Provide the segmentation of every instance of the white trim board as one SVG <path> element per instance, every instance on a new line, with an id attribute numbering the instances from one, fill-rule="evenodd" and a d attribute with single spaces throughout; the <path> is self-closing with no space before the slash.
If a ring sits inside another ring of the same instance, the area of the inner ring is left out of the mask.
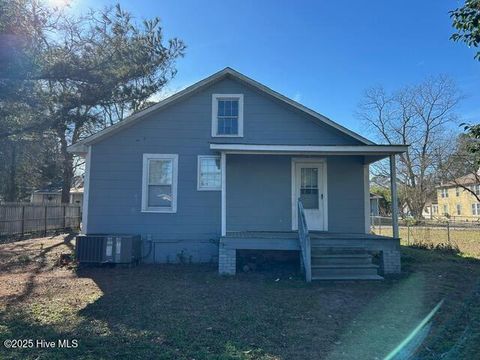
<path id="1" fill-rule="evenodd" d="M 144 110 L 130 116 L 118 123 L 92 135 L 68 147 L 68 151 L 72 153 L 86 153 L 86 146 L 98 142 L 104 138 L 112 135 L 122 129 L 132 125 L 146 116 L 175 102 L 185 96 L 190 95 L 226 77 L 231 77 L 249 85 L 287 104 L 292 107 L 309 115 L 316 121 L 328 125 L 353 138 L 364 144 L 373 145 L 373 142 L 324 116 L 271 89 L 264 85 L 228 67 L 196 83 Z"/>
<path id="2" fill-rule="evenodd" d="M 226 144 L 210 143 L 210 149 L 221 151 L 233 154 L 237 153 L 264 154 L 296 154 L 294 153 L 302 154 L 306 153 L 319 154 L 346 155 L 383 155 L 398 154 L 407 151 L 408 147 L 407 145 L 328 145 L 314 146 L 316 145 L 262 145 L 240 144 Z"/>
<path id="3" fill-rule="evenodd" d="M 291 158 L 291 191 L 292 213 L 292 230 L 294 231 L 298 230 L 298 217 L 297 210 L 296 187 L 296 163 L 321 163 L 323 171 L 322 174 L 322 181 L 323 189 L 321 189 L 323 196 L 323 223 L 324 227 L 323 231 L 328 231 L 328 200 L 327 163 L 326 159 L 322 158 L 305 158 L 300 157 L 296 158 Z"/>
<path id="4" fill-rule="evenodd" d="M 221 234 L 222 236 L 226 236 L 226 154 L 222 152 L 221 155 L 221 170 L 222 178 L 221 199 Z"/>
<path id="5" fill-rule="evenodd" d="M 88 216 L 90 185 L 90 179 L 91 157 L 91 153 L 92 151 L 91 146 L 88 146 L 85 158 L 84 188 L 83 203 L 82 212 L 82 230 L 81 228 L 83 234 L 88 234 Z"/>
<path id="6" fill-rule="evenodd" d="M 178 154 L 143 154 L 142 181 L 142 200 L 141 209 L 142 213 L 177 213 L 178 183 Z M 172 205 L 170 208 L 162 207 L 148 207 L 148 177 L 149 167 L 148 169 L 149 161 L 153 159 L 171 160 L 173 169 L 172 170 Z"/>
<path id="7" fill-rule="evenodd" d="M 369 176 L 370 174 L 369 169 L 369 165 L 367 164 L 363 166 L 364 174 L 364 206 L 365 228 L 365 234 L 369 234 L 371 229 L 370 204 L 370 180 Z"/>

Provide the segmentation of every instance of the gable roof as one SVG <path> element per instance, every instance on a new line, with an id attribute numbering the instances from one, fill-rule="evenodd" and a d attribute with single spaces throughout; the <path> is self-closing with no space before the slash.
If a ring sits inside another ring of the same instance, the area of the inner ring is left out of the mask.
<path id="1" fill-rule="evenodd" d="M 460 185 L 464 186 L 480 184 L 480 169 L 477 173 L 473 173 L 465 175 L 448 182 L 443 183 L 437 186 L 437 188 L 443 188 L 456 186 Z"/>
<path id="2" fill-rule="evenodd" d="M 230 77 L 238 80 L 285 103 L 290 106 L 311 116 L 314 120 L 332 127 L 343 133 L 352 137 L 366 145 L 375 145 L 375 143 L 358 134 L 335 122 L 321 114 L 279 93 L 256 81 L 240 73 L 229 67 L 228 67 L 204 79 L 145 109 L 128 117 L 123 120 L 96 133 L 68 147 L 68 151 L 72 153 L 82 153 L 86 152 L 86 147 L 112 135 L 122 129 L 130 126 L 139 121 L 149 114 L 165 107 L 177 101 L 186 96 L 199 91 L 212 84 L 225 78 Z"/>

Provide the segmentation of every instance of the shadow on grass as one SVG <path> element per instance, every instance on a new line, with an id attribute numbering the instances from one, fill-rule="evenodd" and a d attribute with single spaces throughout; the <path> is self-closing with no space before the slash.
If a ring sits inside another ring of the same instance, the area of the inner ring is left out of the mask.
<path id="1" fill-rule="evenodd" d="M 475 326 L 472 320 L 478 319 L 478 305 L 473 314 L 469 314 L 475 299 L 475 279 L 471 278 L 480 274 L 479 261 L 466 261 L 458 256 L 448 256 L 430 251 L 404 248 L 404 276 L 380 282 L 335 282 L 307 284 L 295 274 L 270 272 L 241 274 L 233 278 L 217 276 L 215 266 L 199 265 L 144 265 L 133 268 L 86 268 L 78 271 L 78 277 L 93 280 L 102 293 L 101 297 L 75 313 L 77 321 L 69 330 L 59 331 L 57 326 L 39 326 L 26 314 L 9 312 L 2 315 L 3 335 L 51 339 L 68 338 L 80 339 L 80 348 L 73 350 L 40 352 L 51 358 L 92 358 L 218 359 L 340 359 L 381 358 L 395 348 L 418 324 L 439 300 L 445 299 L 445 304 L 435 318 L 425 342 L 420 347 L 417 359 L 429 359 L 449 351 L 460 359 L 472 354 Z M 79 298 L 85 295 L 80 287 L 76 290 Z M 30 353 L 22 353 L 24 358 L 36 358 Z"/>
<path id="2" fill-rule="evenodd" d="M 72 242 L 76 235 L 74 232 L 65 236 L 63 241 L 44 248 L 42 247 L 39 253 L 32 257 L 26 256 L 20 256 L 17 261 L 13 261 L 2 266 L 0 266 L 0 271 L 7 272 L 14 267 L 18 267 L 18 265 L 34 263 L 33 269 L 29 269 L 30 273 L 25 283 L 24 289 L 21 293 L 6 298 L 5 302 L 7 309 L 11 306 L 20 303 L 28 297 L 33 291 L 35 287 L 35 278 L 47 267 L 51 265 L 48 261 L 48 256 L 51 251 L 60 246 L 66 245 L 70 251 L 74 252 L 74 246 Z"/>
<path id="3" fill-rule="evenodd" d="M 276 283 L 276 276 L 255 273 L 241 274 L 235 278 L 223 278 L 216 276 L 214 267 L 165 265 L 161 266 L 143 266 L 133 269 L 86 269 L 82 275 L 92 278 L 105 294 L 97 301 L 80 312 L 85 317 L 105 321 L 114 332 L 127 329 L 133 333 L 141 332 L 148 337 L 159 339 L 159 349 L 174 351 L 179 348 L 177 356 L 205 358 L 220 354 L 225 358 L 271 358 L 322 358 L 335 359 L 382 358 L 399 345 L 440 300 L 445 299 L 447 303 L 434 320 L 432 332 L 438 339 L 444 320 L 448 320 L 450 312 L 465 300 L 465 296 L 471 291 L 471 282 L 466 282 L 456 262 L 466 262 L 462 257 L 415 249 L 405 249 L 405 275 L 379 283 L 359 282 L 337 282 L 305 284 L 299 276 L 283 277 Z M 479 268 L 478 261 L 471 261 L 471 267 Z M 420 352 L 425 349 L 420 338 Z"/>
<path id="4" fill-rule="evenodd" d="M 145 265 L 131 269 L 118 268 L 110 269 L 83 269 L 79 274 L 93 279 L 104 294 L 101 298 L 81 311 L 81 315 L 87 318 L 105 322 L 112 333 L 119 334 L 129 334 L 130 341 L 135 340 L 154 346 L 156 358 L 200 359 L 211 358 L 229 359 L 248 358 L 274 358 L 272 350 L 282 346 L 283 338 L 274 336 L 282 326 L 282 320 L 275 305 L 276 300 L 268 301 L 269 295 L 275 287 L 275 280 L 265 278 L 251 282 L 251 273 L 241 279 L 223 278 L 216 275 L 216 266 L 198 265 Z"/>

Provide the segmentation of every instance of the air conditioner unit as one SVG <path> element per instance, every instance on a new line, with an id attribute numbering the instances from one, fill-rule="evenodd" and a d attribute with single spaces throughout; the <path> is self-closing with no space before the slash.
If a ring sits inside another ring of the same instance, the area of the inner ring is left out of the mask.
<path id="1" fill-rule="evenodd" d="M 122 264 L 139 263 L 141 256 L 141 237 L 137 235 L 91 234 L 92 235 L 80 235 L 76 237 L 76 258 L 79 263 L 109 263 Z"/>

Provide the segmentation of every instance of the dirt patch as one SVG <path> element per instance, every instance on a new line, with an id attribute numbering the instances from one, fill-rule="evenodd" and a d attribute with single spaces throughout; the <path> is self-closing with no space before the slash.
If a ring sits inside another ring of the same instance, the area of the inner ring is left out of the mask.
<path id="1" fill-rule="evenodd" d="M 404 273 L 401 277 L 380 282 L 334 282 L 306 284 L 295 269 L 241 273 L 235 277 L 217 276 L 215 265 L 144 265 L 132 268 L 88 268 L 77 270 L 59 264 L 60 255 L 72 252 L 74 241 L 71 236 L 58 236 L 0 245 L 0 338 L 78 339 L 79 347 L 75 349 L 0 350 L 0 359 L 79 358 L 231 359 L 335 359 L 382 358 L 403 340 L 441 299 L 445 301 L 424 344 L 419 349 L 420 358 L 434 358 L 456 346 L 455 358 L 466 358 L 473 353 L 468 346 L 475 338 L 466 336 L 464 330 L 470 327 L 478 311 L 464 316 L 465 308 L 471 310 L 480 268 L 479 262 L 422 250 L 404 249 Z"/>

